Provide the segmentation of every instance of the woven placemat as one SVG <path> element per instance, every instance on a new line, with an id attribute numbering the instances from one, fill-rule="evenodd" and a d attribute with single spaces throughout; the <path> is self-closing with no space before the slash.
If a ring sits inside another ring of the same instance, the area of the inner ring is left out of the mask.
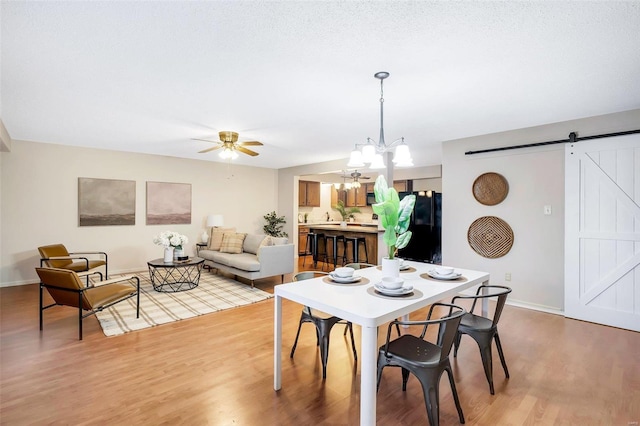
<path id="1" fill-rule="evenodd" d="M 507 254 L 510 250 L 513 244 L 514 236 L 512 229 L 504 220 L 494 216 L 485 216 L 477 219 L 471 224 L 468 230 L 468 243 L 475 252 L 486 258 L 498 258 Z"/>
<path id="2" fill-rule="evenodd" d="M 472 188 L 473 194 L 475 199 L 482 204 L 491 206 L 498 204 L 504 200 L 508 193 L 508 181 L 501 175 L 494 172 L 481 174 L 474 182 Z"/>

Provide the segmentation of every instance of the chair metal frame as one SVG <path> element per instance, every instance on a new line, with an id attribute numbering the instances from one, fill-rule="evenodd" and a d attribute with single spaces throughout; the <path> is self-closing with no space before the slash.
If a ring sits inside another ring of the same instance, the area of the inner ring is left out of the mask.
<path id="1" fill-rule="evenodd" d="M 55 306 L 63 306 L 78 307 L 79 340 L 83 340 L 83 319 L 123 301 L 136 296 L 136 318 L 139 318 L 140 300 L 140 279 L 136 276 L 130 275 L 108 280 L 101 281 L 96 285 L 91 285 L 74 289 L 59 286 L 43 282 L 42 277 L 39 286 L 39 326 L 41 333 L 43 330 L 43 324 L 44 310 L 48 309 Z M 105 305 L 93 306 L 87 302 L 85 295 L 98 287 L 120 284 L 126 281 L 131 281 L 135 279 L 135 290 L 128 295 Z M 72 293 L 76 293 L 78 297 L 77 306 L 66 304 L 56 302 L 54 297 L 54 303 L 44 306 L 44 297 L 43 292 L 44 288 L 57 290 Z M 68 274 L 73 274 L 81 278 L 76 272 L 59 268 L 35 268 L 40 277 L 40 270 L 46 270 L 61 271 Z M 83 312 L 83 306 L 88 306 L 92 309 L 84 309 L 88 311 L 85 315 Z"/>
<path id="2" fill-rule="evenodd" d="M 351 262 L 353 263 L 348 263 L 343 266 L 346 267 L 350 267 L 356 269 L 356 270 L 370 267 L 374 267 L 377 266 L 372 264 L 360 262 Z"/>
<path id="3" fill-rule="evenodd" d="M 458 326 L 466 310 L 462 307 L 457 305 L 444 303 L 435 303 L 430 307 L 426 321 L 407 321 L 393 320 L 388 326 L 385 344 L 379 348 L 377 368 L 377 386 L 379 390 L 383 369 L 388 366 L 400 367 L 402 371 L 402 390 L 405 391 L 410 372 L 421 382 L 429 423 L 434 426 L 439 424 L 439 384 L 442 374 L 446 371 L 448 376 L 455 404 L 458 412 L 460 423 L 465 422 L 450 364 L 449 355 L 454 342 Z M 418 337 L 407 333 L 390 342 L 392 328 L 400 325 L 423 326 L 422 332 Z M 439 324 L 436 344 L 425 340 L 428 326 Z M 435 307 L 448 308 L 447 314 L 437 319 L 431 319 Z"/>
<path id="4" fill-rule="evenodd" d="M 460 345 L 462 334 L 467 334 L 475 340 L 479 348 L 484 370 L 489 386 L 491 395 L 494 395 L 493 371 L 492 362 L 492 349 L 491 344 L 494 339 L 502 365 L 507 379 L 510 378 L 497 328 L 498 323 L 508 295 L 512 291 L 511 287 L 496 285 L 482 285 L 478 287 L 475 295 L 460 295 L 453 298 L 451 303 L 455 303 L 456 300 L 473 299 L 471 308 L 461 321 L 454 344 L 454 357 L 457 357 L 457 353 Z M 474 314 L 475 307 L 478 300 L 488 299 L 497 298 L 496 305 L 492 318 L 488 318 L 483 316 Z M 499 290 L 492 293 L 494 289 Z M 484 294 L 487 289 L 489 293 Z"/>
<path id="5" fill-rule="evenodd" d="M 346 321 L 334 316 L 328 316 L 324 317 L 314 314 L 313 310 L 308 306 L 304 306 L 301 315 L 297 331 L 295 340 L 290 353 L 290 358 L 293 358 L 297 345 L 302 323 L 312 323 L 316 328 L 317 345 L 319 346 L 323 372 L 323 379 L 326 379 L 326 373 L 329 350 L 330 333 L 333 326 L 338 323 L 346 325 L 344 335 L 349 329 L 354 359 L 357 362 L 357 354 L 353 332 L 353 327 L 351 322 Z M 299 281 L 329 274 L 327 272 L 319 271 L 302 271 L 294 275 L 293 281 Z"/>

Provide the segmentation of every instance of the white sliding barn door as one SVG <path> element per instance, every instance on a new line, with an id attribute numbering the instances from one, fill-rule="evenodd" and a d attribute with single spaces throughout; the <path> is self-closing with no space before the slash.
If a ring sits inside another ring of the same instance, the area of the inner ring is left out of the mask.
<path id="1" fill-rule="evenodd" d="M 634 134 L 567 144 L 565 153 L 565 316 L 578 319 L 632 330 L 640 331 L 640 134 Z"/>

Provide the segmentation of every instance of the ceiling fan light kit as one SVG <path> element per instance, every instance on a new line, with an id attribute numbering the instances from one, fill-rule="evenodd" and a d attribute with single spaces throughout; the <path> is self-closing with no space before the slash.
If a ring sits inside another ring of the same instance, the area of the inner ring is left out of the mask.
<path id="1" fill-rule="evenodd" d="M 383 94 L 383 82 L 390 74 L 384 71 L 375 73 L 374 77 L 380 80 L 381 95 L 380 98 L 380 136 L 379 140 L 376 144 L 370 137 L 365 144 L 356 144 L 355 148 L 351 153 L 347 167 L 365 167 L 368 163 L 370 169 L 383 169 L 387 166 L 385 166 L 382 154 L 395 148 L 395 152 L 392 161 L 396 167 L 413 167 L 413 161 L 408 146 L 405 142 L 403 137 L 387 145 L 384 138 L 383 117 L 383 105 L 384 101 Z"/>

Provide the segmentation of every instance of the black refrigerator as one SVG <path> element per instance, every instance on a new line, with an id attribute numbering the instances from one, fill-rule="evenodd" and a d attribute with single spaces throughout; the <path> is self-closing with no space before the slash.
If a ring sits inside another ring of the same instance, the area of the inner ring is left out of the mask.
<path id="1" fill-rule="evenodd" d="M 441 264 L 441 237 L 442 215 L 442 194 L 434 191 L 422 192 L 399 192 L 400 199 L 407 195 L 412 194 L 416 195 L 416 201 L 409 228 L 412 232 L 412 237 L 408 245 L 404 248 L 398 251 L 399 257 L 410 260 Z"/>

